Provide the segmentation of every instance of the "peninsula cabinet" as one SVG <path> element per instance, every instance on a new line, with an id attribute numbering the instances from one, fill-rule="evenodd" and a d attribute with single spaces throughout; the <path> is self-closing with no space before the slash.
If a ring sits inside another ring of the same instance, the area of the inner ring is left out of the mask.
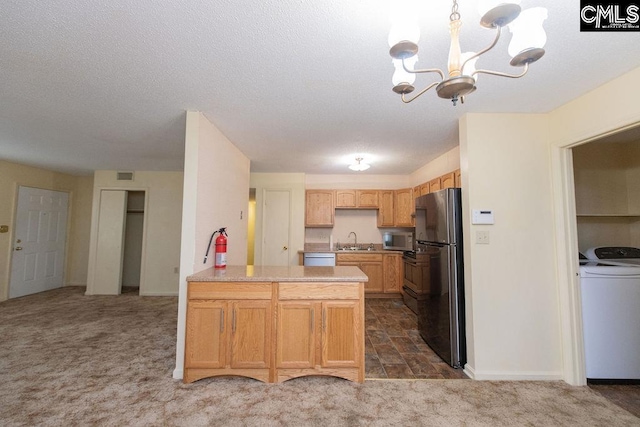
<path id="1" fill-rule="evenodd" d="M 269 381 L 271 364 L 272 306 L 271 301 L 272 287 L 271 283 L 258 283 L 249 285 L 238 283 L 193 283 L 189 285 L 188 295 L 185 350 L 185 363 L 184 382 L 190 382 L 206 377 L 217 375 L 241 375 L 264 381 Z"/>
<path id="2" fill-rule="evenodd" d="M 305 194 L 305 227 L 333 227 L 334 223 L 334 190 L 307 190 Z"/>
<path id="3" fill-rule="evenodd" d="M 224 376 L 244 376 L 267 382 L 279 382 L 306 375 L 329 375 L 359 382 L 364 382 L 364 284 L 368 279 L 362 271 L 352 267 L 254 266 L 227 266 L 224 273 L 213 268 L 188 276 L 183 382 L 188 383 L 207 377 Z"/>
<path id="4" fill-rule="evenodd" d="M 355 283 L 279 283 L 277 314 L 277 346 L 276 365 L 278 382 L 301 376 L 312 375 L 333 375 L 356 381 L 362 381 L 364 376 L 364 311 L 361 285 Z"/>

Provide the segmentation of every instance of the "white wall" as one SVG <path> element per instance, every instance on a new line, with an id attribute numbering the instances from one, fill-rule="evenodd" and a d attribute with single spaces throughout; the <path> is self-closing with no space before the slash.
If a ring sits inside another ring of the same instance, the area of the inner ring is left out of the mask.
<path id="1" fill-rule="evenodd" d="M 255 220 L 255 244 L 254 261 L 256 265 L 260 265 L 262 259 L 263 219 L 264 190 L 291 190 L 291 214 L 290 245 L 292 250 L 289 251 L 289 265 L 298 265 L 298 251 L 304 249 L 305 180 L 305 174 L 293 173 L 284 174 L 278 173 L 252 173 L 250 176 L 250 187 L 256 189 Z"/>
<path id="2" fill-rule="evenodd" d="M 460 126 L 462 163 L 468 165 L 462 172 L 466 294 L 468 309 L 467 330 L 470 336 L 467 369 L 476 379 L 558 379 L 562 377 L 557 293 L 555 281 L 555 250 L 551 179 L 548 149 L 548 119 L 546 115 L 486 114 L 467 114 L 461 119 Z M 470 209 L 494 210 L 495 225 L 470 225 Z M 490 245 L 474 244 L 474 235 L 479 230 L 489 231 Z"/>
<path id="3" fill-rule="evenodd" d="M 460 147 L 457 146 L 415 171 L 410 175 L 412 186 L 415 186 L 439 177 L 443 175 L 454 171 L 460 168 Z"/>
<path id="4" fill-rule="evenodd" d="M 10 265 L 14 238 L 15 214 L 19 186 L 28 186 L 43 189 L 68 192 L 70 196 L 67 230 L 67 239 L 65 261 L 65 274 L 64 281 L 65 285 L 86 285 L 87 279 L 87 256 L 89 245 L 89 233 L 91 210 L 92 186 L 92 177 L 74 176 L 55 172 L 43 169 L 0 160 L 0 208 L 0 225 L 6 225 L 10 228 L 8 233 L 0 233 L 0 301 L 6 300 L 8 296 L 10 273 Z"/>
<path id="5" fill-rule="evenodd" d="M 305 189 L 399 189 L 412 187 L 411 180 L 409 175 L 390 175 L 358 174 L 354 173 L 352 174 L 335 174 L 319 175 L 311 174 L 305 175 Z"/>
<path id="6" fill-rule="evenodd" d="M 207 264 L 202 263 L 212 231 L 227 226 L 229 235 L 227 258 L 228 265 L 245 265 L 247 257 L 247 209 L 249 197 L 249 189 L 250 163 L 248 158 L 241 152 L 200 112 L 188 111 L 186 115 L 184 182 L 183 192 L 179 290 L 177 335 L 176 346 L 176 364 L 173 374 L 174 378 L 180 380 L 183 376 L 187 293 L 186 277 L 192 274 L 212 267 L 214 257 L 212 248 Z"/>
<path id="7" fill-rule="evenodd" d="M 133 181 L 117 181 L 117 171 L 102 170 L 94 172 L 93 206 L 87 289 L 87 295 L 93 295 L 93 279 L 96 263 L 95 259 L 97 244 L 98 216 L 101 190 L 108 189 L 135 191 L 145 191 L 145 208 L 143 252 L 140 282 L 140 295 L 176 295 L 178 291 L 178 268 L 180 264 L 180 233 L 183 172 L 135 171 Z"/>
<path id="8" fill-rule="evenodd" d="M 561 378 L 573 385 L 585 384 L 578 270 L 574 187 L 570 147 L 640 124 L 640 104 L 627 92 L 640 78 L 640 67 L 618 78 L 547 114 L 540 115 L 488 114 L 468 114 L 460 120 L 460 160 L 462 179 L 465 231 L 465 272 L 467 299 L 469 359 L 467 370 L 474 378 L 483 379 Z M 470 224 L 469 211 L 472 207 L 494 209 L 496 224 L 491 226 L 474 226 Z M 490 230 L 490 245 L 473 244 L 474 232 L 479 229 Z"/>

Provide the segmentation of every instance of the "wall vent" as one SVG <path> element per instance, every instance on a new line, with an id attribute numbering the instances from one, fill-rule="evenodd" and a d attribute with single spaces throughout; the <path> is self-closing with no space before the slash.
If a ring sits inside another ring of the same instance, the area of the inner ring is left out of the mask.
<path id="1" fill-rule="evenodd" d="M 133 172 L 117 172 L 117 180 L 120 181 L 120 180 L 125 181 L 133 181 Z"/>

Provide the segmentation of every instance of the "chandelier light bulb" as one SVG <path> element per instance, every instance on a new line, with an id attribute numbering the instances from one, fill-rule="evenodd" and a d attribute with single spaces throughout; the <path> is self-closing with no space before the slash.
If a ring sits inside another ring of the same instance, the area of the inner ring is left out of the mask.
<path id="1" fill-rule="evenodd" d="M 524 50 L 532 48 L 543 48 L 547 39 L 546 33 L 543 27 L 543 21 L 548 17 L 547 8 L 537 7 L 522 11 L 518 18 L 508 25 L 512 34 L 512 38 L 508 48 L 508 52 L 511 57 L 514 57 Z"/>
<path id="2" fill-rule="evenodd" d="M 392 62 L 394 65 L 395 69 L 394 73 L 392 77 L 392 82 L 394 86 L 396 86 L 401 83 L 413 84 L 416 78 L 416 74 L 407 72 L 404 68 L 401 60 L 397 59 L 393 59 Z M 408 58 L 404 60 L 407 68 L 413 70 L 418 58 L 417 54 L 412 57 Z"/>

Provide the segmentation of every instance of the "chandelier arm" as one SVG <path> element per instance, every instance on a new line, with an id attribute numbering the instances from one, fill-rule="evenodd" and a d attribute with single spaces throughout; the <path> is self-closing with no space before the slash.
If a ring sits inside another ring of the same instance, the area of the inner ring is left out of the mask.
<path id="1" fill-rule="evenodd" d="M 427 69 L 411 70 L 406 67 L 405 62 L 403 57 L 402 62 L 403 67 L 406 72 L 415 74 L 422 73 L 438 73 L 441 77 L 442 80 L 445 80 L 445 76 L 443 72 L 439 69 L 431 68 L 433 69 Z"/>
<path id="2" fill-rule="evenodd" d="M 411 102 L 432 88 L 441 83 L 439 82 L 434 82 L 421 91 L 410 99 L 405 99 L 405 94 L 403 93 L 401 97 L 403 102 L 405 103 L 409 103 Z"/>
<path id="3" fill-rule="evenodd" d="M 520 74 L 508 74 L 506 73 L 479 69 L 481 70 L 477 70 L 470 76 L 473 77 L 477 74 L 486 74 L 504 77 L 511 78 L 519 78 L 523 76 L 527 73 L 529 68 L 529 64 L 525 63 L 523 72 Z"/>
<path id="4" fill-rule="evenodd" d="M 491 45 L 490 45 L 486 48 L 476 53 L 470 57 L 465 60 L 462 64 L 460 70 L 464 69 L 464 67 L 466 63 L 475 58 L 477 58 L 490 50 L 496 45 L 500 38 L 501 34 L 502 27 L 497 27 L 496 37 L 495 38 Z"/>

